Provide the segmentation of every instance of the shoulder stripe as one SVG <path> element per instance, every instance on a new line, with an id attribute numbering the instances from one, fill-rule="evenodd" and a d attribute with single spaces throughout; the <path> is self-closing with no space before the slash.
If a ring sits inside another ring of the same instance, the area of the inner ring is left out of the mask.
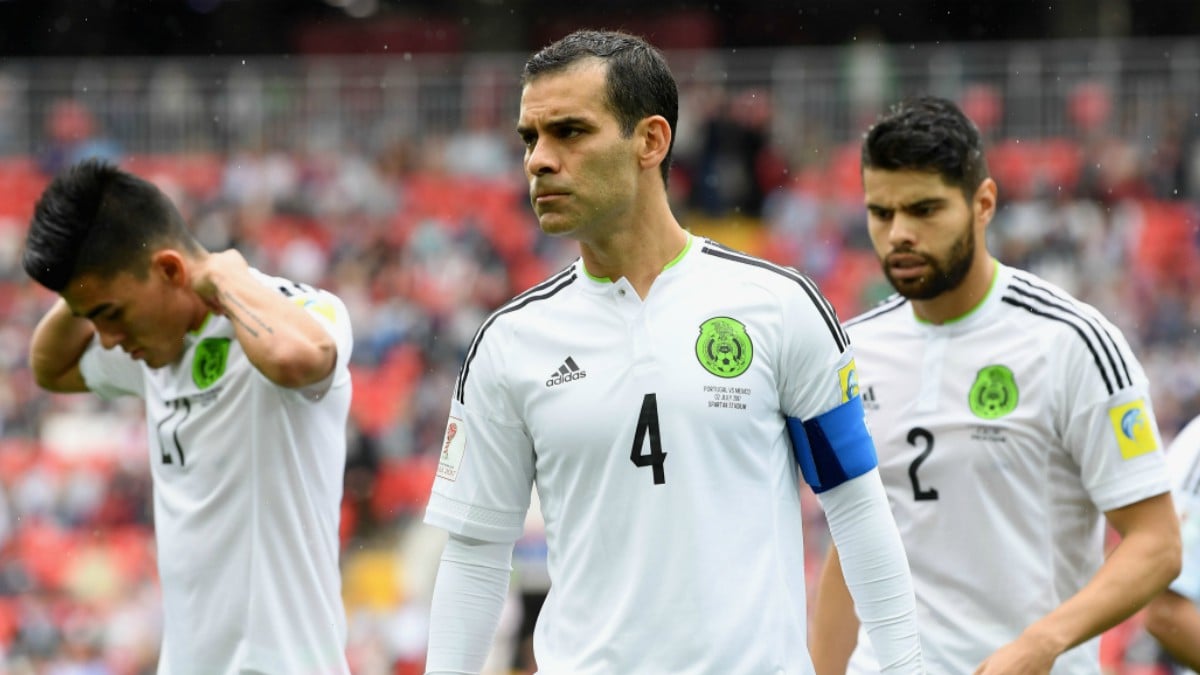
<path id="1" fill-rule="evenodd" d="M 1073 320 L 1083 324 L 1087 329 L 1086 334 L 1080 334 L 1094 352 L 1098 348 L 1104 354 L 1109 370 L 1115 381 L 1117 390 L 1130 386 L 1132 381 L 1125 355 L 1111 332 L 1094 317 L 1089 315 L 1076 300 L 1058 293 L 1047 287 L 1022 276 L 1014 276 L 1014 281 L 1023 287 L 1011 284 L 1006 288 L 1006 292 L 1020 295 L 1024 299 L 1037 303 L 1046 310 L 1068 316 Z"/>
<path id="2" fill-rule="evenodd" d="M 837 318 L 835 311 L 811 279 L 805 275 L 793 269 L 774 264 L 762 259 L 738 252 L 707 240 L 702 253 L 739 263 L 754 266 L 776 273 L 797 283 L 805 291 L 821 316 L 834 339 L 840 353 L 844 352 L 849 344 L 849 340 Z"/>
<path id="3" fill-rule="evenodd" d="M 879 317 L 883 315 L 905 306 L 908 302 L 907 298 L 896 293 L 889 296 L 880 302 L 874 307 L 861 314 L 846 321 L 844 325 L 848 328 Z"/>
<path id="4" fill-rule="evenodd" d="M 1001 300 L 1006 303 L 1024 309 L 1032 314 L 1064 323 L 1072 328 L 1082 339 L 1090 352 L 1104 382 L 1109 395 L 1124 387 L 1118 379 L 1115 387 L 1108 371 L 1096 347 L 1076 318 L 1055 314 L 1041 307 L 1037 307 L 1021 299 L 1006 294 Z"/>
<path id="5" fill-rule="evenodd" d="M 1021 283 L 1030 289 L 1043 293 L 1046 297 L 1054 299 L 1054 306 L 1077 315 L 1087 323 L 1092 333 L 1100 342 L 1107 352 L 1111 347 L 1112 353 L 1108 355 L 1110 365 L 1118 375 L 1118 382 L 1122 374 L 1127 385 L 1133 382 L 1123 353 L 1118 343 L 1109 330 L 1102 325 L 1095 317 L 1088 314 L 1082 307 L 1080 302 L 1055 291 L 1044 284 L 1037 283 L 1038 280 L 1021 275 L 1014 275 L 1014 280 Z M 1113 361 L 1113 353 L 1119 362 L 1119 372 L 1117 363 Z"/>
<path id="6" fill-rule="evenodd" d="M 499 316 L 516 311 L 533 302 L 551 297 L 575 281 L 577 277 L 573 264 L 555 275 L 520 294 L 492 313 L 483 323 L 477 331 L 470 345 L 456 384 L 455 396 L 460 403 L 465 403 L 465 386 L 471 363 L 476 354 L 483 335 Z"/>

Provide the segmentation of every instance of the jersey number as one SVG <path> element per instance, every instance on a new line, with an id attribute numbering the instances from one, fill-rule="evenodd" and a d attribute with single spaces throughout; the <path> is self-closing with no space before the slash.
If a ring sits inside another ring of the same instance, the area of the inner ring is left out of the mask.
<path id="1" fill-rule="evenodd" d="M 160 442 L 161 457 L 163 464 L 174 464 L 174 458 L 171 453 L 172 447 L 177 452 L 180 466 L 185 465 L 185 455 L 178 436 L 178 431 L 184 422 L 190 414 L 191 406 L 190 401 L 186 398 L 180 398 L 166 403 L 172 411 L 158 423 L 157 428 L 158 437 Z"/>
<path id="2" fill-rule="evenodd" d="M 919 447 L 923 442 L 924 448 L 909 466 L 908 472 L 912 485 L 915 501 L 938 500 L 938 492 L 935 488 L 922 489 L 917 473 L 920 466 L 931 454 L 934 444 L 934 437 L 932 433 L 924 428 L 917 427 L 910 430 L 907 436 L 907 442 L 914 447 Z"/>
<path id="3" fill-rule="evenodd" d="M 657 411 L 656 394 L 650 393 L 644 396 L 637 424 L 630 456 L 631 461 L 638 467 L 653 467 L 653 481 L 655 485 L 665 484 L 664 462 L 667 455 L 662 449 L 659 423 Z M 648 436 L 649 442 L 649 452 L 643 452 L 645 442 Z"/>

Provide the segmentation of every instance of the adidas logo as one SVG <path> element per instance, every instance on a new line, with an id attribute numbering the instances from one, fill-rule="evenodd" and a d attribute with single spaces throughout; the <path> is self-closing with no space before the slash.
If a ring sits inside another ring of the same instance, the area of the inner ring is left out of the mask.
<path id="1" fill-rule="evenodd" d="M 867 386 L 864 390 L 860 390 L 861 401 L 865 409 L 870 410 L 878 410 L 882 408 L 877 400 L 872 386 Z"/>
<path id="2" fill-rule="evenodd" d="M 585 378 L 587 373 L 578 366 L 572 357 L 568 356 L 560 367 L 552 373 L 545 383 L 546 387 L 552 387 L 558 385 Z"/>

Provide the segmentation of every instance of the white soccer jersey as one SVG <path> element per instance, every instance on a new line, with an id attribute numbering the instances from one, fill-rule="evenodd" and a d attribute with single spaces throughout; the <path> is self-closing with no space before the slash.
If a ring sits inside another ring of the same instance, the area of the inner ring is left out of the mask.
<path id="1" fill-rule="evenodd" d="M 480 328 L 461 371 L 426 522 L 456 533 L 488 541 L 509 542 L 518 539 L 535 480 L 545 520 L 551 588 L 535 629 L 535 655 L 542 674 L 655 674 L 812 673 L 806 645 L 805 581 L 797 466 L 785 425 L 785 416 L 808 420 L 843 403 L 839 372 L 850 373 L 851 357 L 835 315 L 810 281 L 796 273 L 693 237 L 684 253 L 658 276 L 644 302 L 628 282 L 590 279 L 580 261 L 497 310 Z"/>
<path id="2" fill-rule="evenodd" d="M 342 301 L 327 292 L 256 273 L 259 279 L 306 308 L 335 338 L 338 360 L 330 379 L 301 391 L 275 386 L 248 361 L 227 318 L 211 314 L 201 329 L 187 336 L 187 348 L 178 364 L 152 370 L 118 349 L 106 351 L 94 343 L 80 363 L 88 387 L 105 397 L 134 393 L 145 400 L 154 491 L 155 530 L 164 607 L 164 637 L 158 675 L 232 675 L 250 672 L 277 675 L 348 674 L 344 651 L 347 624 L 340 596 L 338 532 L 345 454 L 345 427 L 352 392 L 348 367 L 353 337 Z"/>
<path id="3" fill-rule="evenodd" d="M 897 295 L 846 324 L 857 358 L 861 395 L 879 458 L 880 469 L 911 566 L 926 666 L 932 675 L 969 674 L 994 651 L 1080 589 L 1096 572 L 1103 558 L 1103 513 L 1167 491 L 1169 486 L 1146 377 L 1120 332 L 1093 309 L 1031 274 L 998 264 L 996 278 L 985 300 L 966 317 L 940 326 L 917 320 L 908 301 Z M 1099 673 L 1097 639 L 1059 656 L 1053 674 Z M 877 672 L 870 644 L 861 630 L 850 673 Z"/>
<path id="4" fill-rule="evenodd" d="M 1172 442 L 1167 451 L 1167 460 L 1173 482 L 1173 499 L 1181 517 L 1181 530 L 1183 542 L 1183 566 L 1180 574 L 1170 586 L 1171 590 L 1200 604 L 1200 416 L 1184 427 Z"/>

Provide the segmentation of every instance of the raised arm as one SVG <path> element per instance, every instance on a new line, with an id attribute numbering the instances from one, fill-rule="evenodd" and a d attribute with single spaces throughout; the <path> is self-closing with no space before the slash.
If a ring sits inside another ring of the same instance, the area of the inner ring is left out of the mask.
<path id="1" fill-rule="evenodd" d="M 62 393 L 85 392 L 88 388 L 80 372 L 79 361 L 94 335 L 94 328 L 89 320 L 74 315 L 64 300 L 59 298 L 34 329 L 30 346 L 30 364 L 38 386 L 49 391 Z"/>
<path id="2" fill-rule="evenodd" d="M 192 271 L 192 287 L 209 305 L 211 309 L 230 318 L 235 330 L 235 335 L 251 363 L 271 381 L 282 387 L 299 388 L 319 382 L 331 373 L 336 363 L 337 349 L 333 337 L 304 309 L 274 289 L 265 286 L 256 279 L 243 256 L 234 249 L 208 255 L 197 262 Z"/>

